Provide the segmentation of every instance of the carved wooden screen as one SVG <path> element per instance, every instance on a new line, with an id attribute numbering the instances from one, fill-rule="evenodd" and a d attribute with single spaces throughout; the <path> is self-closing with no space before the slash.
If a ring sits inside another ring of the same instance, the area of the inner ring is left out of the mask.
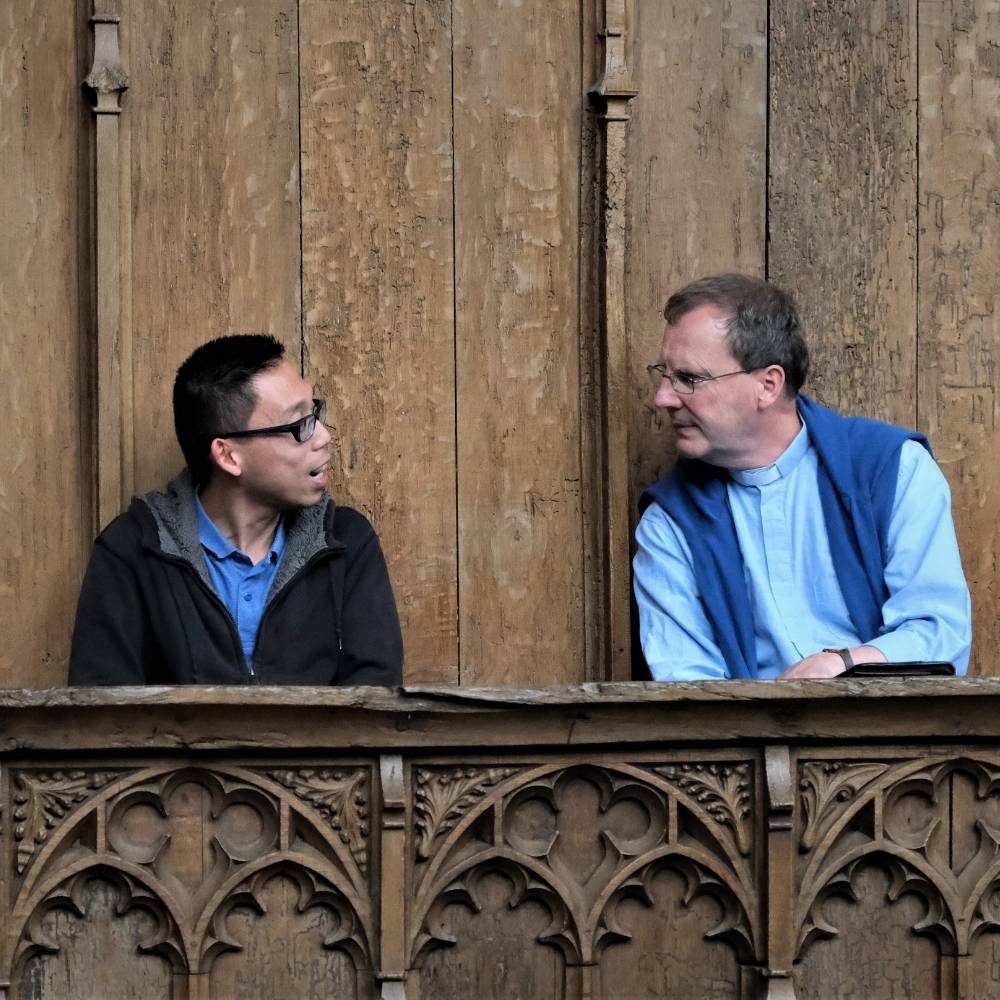
<path id="1" fill-rule="evenodd" d="M 414 695 L 257 692 L 237 711 L 200 691 L 173 701 L 144 693 L 142 713 L 103 694 L 48 697 L 51 708 L 0 706 L 4 730 L 17 745 L 0 756 L 3 861 L 0 880 L 0 995 L 11 999 L 332 997 L 392 1000 L 721 998 L 987 1000 L 1000 990 L 1000 761 L 995 723 L 1000 687 L 973 680 L 907 690 L 804 682 L 775 701 L 766 683 L 635 691 L 518 693 L 518 703 L 450 703 L 443 690 Z M 962 720 L 971 742 L 959 744 L 928 735 Z M 351 749 L 367 736 L 385 747 L 379 754 Z"/>

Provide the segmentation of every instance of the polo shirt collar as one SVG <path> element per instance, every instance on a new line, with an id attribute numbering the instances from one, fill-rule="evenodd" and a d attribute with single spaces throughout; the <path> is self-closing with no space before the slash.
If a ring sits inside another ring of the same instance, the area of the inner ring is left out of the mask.
<path id="1" fill-rule="evenodd" d="M 247 555 L 230 543 L 206 512 L 196 490 L 195 499 L 198 525 L 199 543 L 219 561 L 234 555 L 248 561 Z M 283 553 L 287 537 L 283 517 L 280 521 L 266 559 L 272 562 L 280 561 Z"/>

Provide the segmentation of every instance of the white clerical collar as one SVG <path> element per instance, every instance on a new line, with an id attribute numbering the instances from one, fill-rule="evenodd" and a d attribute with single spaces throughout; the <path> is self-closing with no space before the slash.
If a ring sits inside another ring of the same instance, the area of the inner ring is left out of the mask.
<path id="1" fill-rule="evenodd" d="M 804 423 L 798 434 L 773 464 L 751 469 L 732 469 L 728 470 L 733 480 L 742 486 L 764 487 L 782 478 L 787 478 L 808 451 L 810 439 Z"/>

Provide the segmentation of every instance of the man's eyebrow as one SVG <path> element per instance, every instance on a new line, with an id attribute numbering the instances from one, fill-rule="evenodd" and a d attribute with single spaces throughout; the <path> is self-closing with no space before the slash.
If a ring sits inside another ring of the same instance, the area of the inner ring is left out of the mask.
<path id="1" fill-rule="evenodd" d="M 289 416 L 294 416 L 302 413 L 304 407 L 307 413 L 312 411 L 312 398 L 300 401 L 291 405 L 282 411 L 282 415 Z"/>

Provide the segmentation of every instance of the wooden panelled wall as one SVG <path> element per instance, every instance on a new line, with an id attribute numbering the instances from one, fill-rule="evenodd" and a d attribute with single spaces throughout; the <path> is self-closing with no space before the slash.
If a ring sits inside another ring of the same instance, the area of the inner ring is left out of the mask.
<path id="1" fill-rule="evenodd" d="M 369 514 L 384 540 L 404 624 L 409 682 L 521 684 L 628 676 L 627 561 L 635 498 L 671 461 L 669 434 L 650 404 L 643 367 L 657 352 L 663 300 L 682 281 L 724 267 L 772 276 L 799 294 L 813 344 L 815 394 L 848 410 L 896 420 L 929 432 L 954 492 L 960 540 L 975 599 L 977 650 L 1000 642 L 996 508 L 1000 493 L 995 362 L 1000 351 L 1000 4 L 995 0 L 738 0 L 715 4 L 672 4 L 651 0 L 216 0 L 206 5 L 169 0 L 21 0 L 0 5 L 0 215 L 7 246 L 0 258 L 0 355 L 7 432 L 0 436 L 0 683 L 43 687 L 64 681 L 75 596 L 94 528 L 135 491 L 160 486 L 179 464 L 168 400 L 174 368 L 198 342 L 229 331 L 272 330 L 332 404 L 339 497 Z"/>

